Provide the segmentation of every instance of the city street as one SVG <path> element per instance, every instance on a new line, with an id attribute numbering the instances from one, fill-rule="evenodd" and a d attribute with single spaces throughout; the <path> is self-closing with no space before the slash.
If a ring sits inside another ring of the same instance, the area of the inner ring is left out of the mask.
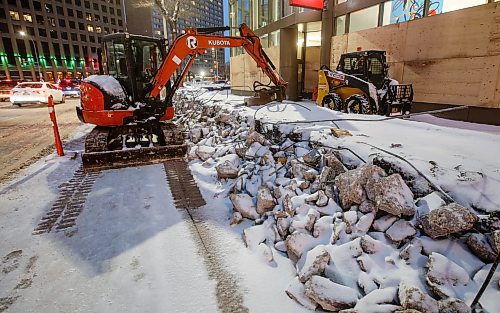
<path id="1" fill-rule="evenodd" d="M 4 181 L 13 173 L 30 164 L 41 156 L 53 152 L 50 148 L 54 143 L 54 139 L 52 126 L 46 105 L 26 105 L 21 107 L 13 106 L 9 101 L 0 103 L 0 152 L 0 162 L 3 166 L 0 169 L 0 181 Z M 57 104 L 55 108 L 61 136 L 64 141 L 81 123 L 78 119 L 75 111 L 75 107 L 78 103 L 80 99 L 67 99 L 65 104 Z"/>

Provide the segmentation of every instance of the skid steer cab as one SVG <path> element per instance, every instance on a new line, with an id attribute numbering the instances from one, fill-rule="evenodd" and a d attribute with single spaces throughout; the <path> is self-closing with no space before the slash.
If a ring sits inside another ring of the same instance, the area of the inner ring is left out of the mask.
<path id="1" fill-rule="evenodd" d="M 319 71 L 317 104 L 334 110 L 348 113 L 389 115 L 393 113 L 403 113 L 410 112 L 413 99 L 413 89 L 411 84 L 400 84 L 396 81 L 388 77 L 388 68 L 385 51 L 370 50 L 343 54 L 335 71 L 330 70 L 327 66 L 322 66 Z"/>

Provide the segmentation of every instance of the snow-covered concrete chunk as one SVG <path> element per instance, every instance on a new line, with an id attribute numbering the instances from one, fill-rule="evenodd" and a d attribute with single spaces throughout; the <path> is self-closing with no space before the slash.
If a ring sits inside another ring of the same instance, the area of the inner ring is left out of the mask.
<path id="1" fill-rule="evenodd" d="M 313 248 L 316 244 L 315 238 L 308 234 L 297 232 L 287 237 L 285 242 L 287 249 L 287 253 L 290 260 L 295 263 L 299 260 L 303 253 Z"/>
<path id="2" fill-rule="evenodd" d="M 428 263 L 427 265 L 428 269 L 426 277 L 426 281 L 432 291 L 436 294 L 443 298 L 452 297 L 457 297 L 457 290 L 460 295 L 460 288 L 466 286 L 470 281 L 470 277 L 466 270 L 441 254 L 433 252 L 429 257 Z"/>
<path id="3" fill-rule="evenodd" d="M 257 209 L 256 209 L 258 214 L 263 214 L 268 211 L 271 211 L 275 206 L 275 200 L 269 188 L 264 186 L 260 186 L 257 192 Z"/>
<path id="4" fill-rule="evenodd" d="M 302 284 L 297 276 L 293 280 L 286 289 L 285 291 L 288 296 L 306 308 L 310 309 L 311 310 L 316 310 L 318 304 L 313 300 L 307 296 L 306 297 L 305 291 L 305 287 L 303 283 Z"/>
<path id="5" fill-rule="evenodd" d="M 430 296 L 422 291 L 418 287 L 412 286 L 412 284 L 408 282 L 401 282 L 398 292 L 399 301 L 404 309 L 413 309 L 421 312 L 432 313 L 439 313 L 438 302 Z"/>
<path id="6" fill-rule="evenodd" d="M 495 261 L 497 253 L 494 250 L 489 243 L 485 235 L 479 233 L 475 233 L 468 236 L 466 240 L 466 244 L 473 253 L 483 261 L 487 263 L 491 263 Z"/>
<path id="7" fill-rule="evenodd" d="M 201 147 L 200 145 L 196 151 L 196 155 L 202 160 L 205 161 L 212 157 L 216 151 L 217 150 L 213 147 L 202 145 Z"/>
<path id="8" fill-rule="evenodd" d="M 358 292 L 352 288 L 335 283 L 326 278 L 319 276 L 312 276 L 310 280 L 305 285 L 305 291 L 306 295 L 320 305 L 325 310 L 335 312 L 345 309 L 352 308 L 358 300 Z"/>
<path id="9" fill-rule="evenodd" d="M 368 198 L 374 202 L 378 210 L 384 211 L 396 216 L 406 215 L 407 216 L 412 216 L 416 210 L 413 199 L 413 194 L 399 174 L 394 174 L 387 177 L 380 178 L 380 179 L 372 184 L 367 184 L 366 191 Z"/>
<path id="10" fill-rule="evenodd" d="M 251 197 L 247 194 L 231 194 L 230 199 L 233 205 L 235 210 L 240 213 L 245 218 L 251 219 L 255 220 L 255 219 L 259 218 L 259 214 L 257 213 L 256 208 Z"/>
<path id="11" fill-rule="evenodd" d="M 299 278 L 302 283 L 304 283 L 310 279 L 314 275 L 320 275 L 323 273 L 326 266 L 330 261 L 330 255 L 328 251 L 321 245 L 320 245 L 307 252 L 305 259 L 305 263 L 299 272 Z"/>
<path id="12" fill-rule="evenodd" d="M 348 171 L 339 175 L 335 179 L 335 184 L 338 188 L 343 208 L 349 207 L 354 204 L 361 204 L 364 199 L 364 187 L 368 180 L 375 180 L 386 175 L 383 170 L 376 166 L 372 165 L 363 165 L 356 169 Z"/>
<path id="13" fill-rule="evenodd" d="M 413 225 L 409 222 L 401 219 L 397 221 L 386 231 L 386 236 L 391 240 L 396 243 L 399 243 L 412 237 L 416 235 L 416 230 Z"/>

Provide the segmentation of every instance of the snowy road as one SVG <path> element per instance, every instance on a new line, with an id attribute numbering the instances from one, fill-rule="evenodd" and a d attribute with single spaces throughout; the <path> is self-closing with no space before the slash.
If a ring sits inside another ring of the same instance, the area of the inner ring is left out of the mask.
<path id="1" fill-rule="evenodd" d="M 97 176 L 87 197 L 76 226 L 63 231 L 52 230 L 49 234 L 32 235 L 33 230 L 58 198 L 60 186 L 69 180 L 80 165 L 78 160 L 48 158 L 31 167 L 15 181 L 0 189 L 0 268 L 0 312 L 228 312 L 268 312 L 289 311 L 300 312 L 305 310 L 289 299 L 283 291 L 294 274 L 294 268 L 284 257 L 276 261 L 283 262 L 277 270 L 246 249 L 242 242 L 239 229 L 231 229 L 227 222 L 231 212 L 221 208 L 227 199 L 214 199 L 202 208 L 187 211 L 175 209 L 162 164 L 104 171 Z M 219 188 L 215 182 L 206 180 L 211 178 L 204 175 L 199 187 L 206 198 Z"/>
<path id="2" fill-rule="evenodd" d="M 14 106 L 9 102 L 0 102 L 0 152 L 0 165 L 0 181 L 3 181 L 22 167 L 32 163 L 37 160 L 40 156 L 50 154 L 49 147 L 54 144 L 53 132 L 46 105 L 29 105 L 21 107 Z M 75 113 L 75 106 L 79 103 L 79 99 L 67 99 L 66 103 L 62 104 L 57 104 L 55 108 L 61 136 L 63 140 L 73 133 L 78 126 L 81 125 Z"/>

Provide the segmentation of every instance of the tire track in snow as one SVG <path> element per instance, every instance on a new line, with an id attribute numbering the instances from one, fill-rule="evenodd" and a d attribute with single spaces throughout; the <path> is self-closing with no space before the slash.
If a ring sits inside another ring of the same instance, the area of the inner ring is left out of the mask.
<path id="1" fill-rule="evenodd" d="M 249 312 L 249 309 L 243 305 L 244 299 L 243 294 L 240 289 L 239 281 L 237 277 L 228 271 L 224 261 L 220 256 L 218 249 L 218 243 L 214 236 L 215 232 L 205 220 L 203 213 L 200 209 L 187 209 L 182 211 L 183 217 L 187 222 L 188 226 L 206 266 L 209 277 L 216 281 L 216 294 L 219 310 L 223 313 L 238 313 Z"/>

